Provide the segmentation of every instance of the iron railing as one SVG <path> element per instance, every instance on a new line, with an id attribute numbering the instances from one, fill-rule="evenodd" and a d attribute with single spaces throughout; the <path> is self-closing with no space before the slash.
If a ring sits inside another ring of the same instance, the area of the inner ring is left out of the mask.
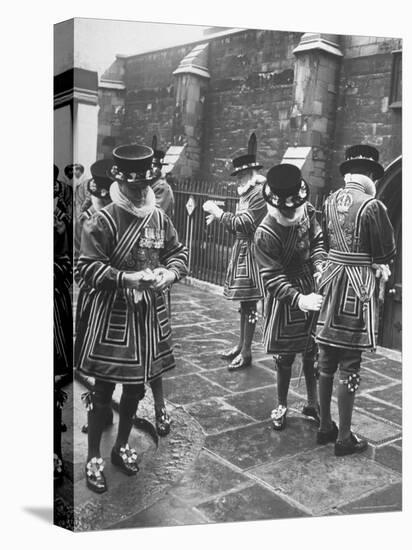
<path id="1" fill-rule="evenodd" d="M 201 206 L 208 200 L 213 200 L 226 211 L 235 212 L 238 199 L 235 187 L 227 183 L 200 181 L 186 180 L 178 182 L 174 188 L 175 202 L 175 213 L 174 222 L 180 238 L 189 248 L 189 269 L 190 275 L 198 279 L 219 285 L 223 285 L 231 250 L 235 237 L 227 231 L 222 224 L 215 221 L 210 225 L 206 226 L 206 214 Z"/>
<path id="2" fill-rule="evenodd" d="M 175 202 L 174 224 L 178 232 L 180 240 L 189 248 L 189 274 L 198 279 L 223 286 L 232 247 L 234 242 L 234 235 L 228 232 L 223 225 L 215 221 L 210 225 L 206 226 L 206 214 L 201 207 L 207 199 L 214 200 L 223 210 L 235 213 L 238 200 L 236 186 L 223 182 L 196 181 L 187 179 L 175 183 L 173 187 Z M 322 203 L 322 197 L 317 196 L 315 207 L 320 210 Z"/>

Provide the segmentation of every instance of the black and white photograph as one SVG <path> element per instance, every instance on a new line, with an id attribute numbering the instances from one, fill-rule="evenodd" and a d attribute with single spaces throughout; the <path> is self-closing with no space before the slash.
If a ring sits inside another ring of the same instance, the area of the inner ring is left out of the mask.
<path id="1" fill-rule="evenodd" d="M 363 35 L 73 18 L 54 25 L 54 152 L 53 156 L 54 268 L 54 524 L 71 530 L 87 531 L 402 512 L 402 37 Z"/>

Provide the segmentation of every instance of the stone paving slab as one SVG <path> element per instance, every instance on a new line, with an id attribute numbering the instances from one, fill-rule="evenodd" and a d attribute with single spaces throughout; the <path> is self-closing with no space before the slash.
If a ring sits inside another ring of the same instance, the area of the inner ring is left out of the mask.
<path id="1" fill-rule="evenodd" d="M 226 333 L 219 332 L 213 336 L 209 335 L 204 335 L 201 337 L 191 339 L 190 337 L 183 338 L 178 342 L 176 342 L 175 351 L 182 356 L 186 357 L 206 355 L 210 357 L 212 363 L 218 366 L 221 361 L 218 356 L 219 351 L 232 347 L 236 344 L 237 339 Z"/>
<path id="2" fill-rule="evenodd" d="M 176 362 L 176 367 L 168 371 L 163 375 L 163 379 L 179 377 L 188 374 L 194 374 L 199 373 L 203 370 L 198 366 L 191 361 L 183 358 L 179 358 Z"/>
<path id="3" fill-rule="evenodd" d="M 305 512 L 290 504 L 282 498 L 270 491 L 259 485 L 255 484 L 248 487 L 217 497 L 209 502 L 196 506 L 210 521 L 217 522 L 253 521 L 258 520 L 303 517 L 307 515 Z"/>
<path id="4" fill-rule="evenodd" d="M 209 381 L 198 374 L 190 374 L 177 378 L 173 378 L 165 379 L 163 385 L 166 398 L 173 403 L 178 404 L 185 404 L 195 402 L 212 397 L 217 397 L 226 395 L 228 392 L 220 386 Z"/>
<path id="5" fill-rule="evenodd" d="M 235 428 L 253 423 L 254 419 L 240 412 L 221 398 L 211 398 L 185 406 L 185 410 L 200 423 L 206 435 L 216 434 L 226 430 Z"/>
<path id="6" fill-rule="evenodd" d="M 220 320 L 218 318 L 211 320 L 203 322 L 201 325 L 217 333 L 221 333 L 222 331 L 232 333 L 236 339 L 235 335 L 238 334 L 239 326 L 239 316 L 235 319 L 228 319 L 226 315 L 224 315 L 224 319 Z"/>
<path id="7" fill-rule="evenodd" d="M 396 512 L 402 510 L 402 486 L 400 483 L 396 483 L 387 487 L 380 491 L 375 492 L 361 499 L 357 500 L 339 508 L 342 513 L 349 514 L 374 513 L 385 512 Z"/>
<path id="8" fill-rule="evenodd" d="M 401 474 L 402 472 L 402 451 L 395 446 L 390 444 L 387 444 L 380 447 L 370 449 L 369 455 L 377 462 L 388 468 L 393 470 Z"/>
<path id="9" fill-rule="evenodd" d="M 370 370 L 374 370 L 384 375 L 400 381 L 402 376 L 402 363 L 392 360 L 385 358 L 365 362 L 365 366 Z M 363 356 L 367 356 L 366 352 Z"/>
<path id="10" fill-rule="evenodd" d="M 310 511 L 314 515 L 326 514 L 331 509 L 336 508 L 365 494 L 386 485 L 400 481 L 400 476 L 394 472 L 383 467 L 363 456 L 335 457 L 333 451 L 333 445 L 326 445 L 307 452 L 300 453 L 292 457 L 268 464 L 250 471 L 259 479 L 264 481 L 279 493 L 285 495 Z"/>
<path id="11" fill-rule="evenodd" d="M 168 495 L 166 495 L 152 505 L 138 513 L 124 520 L 111 525 L 109 529 L 137 528 L 158 527 L 166 527 L 186 525 L 196 525 L 208 523 L 201 513 L 189 507 L 178 499 Z"/>
<path id="12" fill-rule="evenodd" d="M 364 410 L 371 414 L 398 425 L 400 428 L 402 425 L 402 410 L 387 403 L 382 402 L 375 399 L 370 395 L 368 394 L 361 394 L 356 396 L 355 406 L 355 410 Z"/>
<path id="13" fill-rule="evenodd" d="M 217 358 L 215 352 L 209 350 L 209 351 L 197 354 L 185 355 L 185 360 L 195 366 L 202 371 L 210 370 L 223 369 L 227 369 L 227 361 Z M 180 361 L 184 357 L 181 355 L 175 355 L 176 361 L 178 367 Z"/>
<path id="14" fill-rule="evenodd" d="M 215 495 L 223 493 L 233 489 L 245 483 L 250 484 L 250 480 L 240 473 L 224 464 L 213 455 L 206 451 L 202 451 L 199 455 L 192 469 L 188 471 L 176 485 L 170 489 L 169 493 L 179 498 L 187 504 L 196 504 L 200 502 L 208 500 Z"/>
<path id="15" fill-rule="evenodd" d="M 191 327 L 198 323 L 210 321 L 210 318 L 202 313 L 193 310 L 193 309 L 189 309 L 186 311 L 179 311 L 173 314 L 173 329 L 184 326 Z"/>
<path id="16" fill-rule="evenodd" d="M 212 336 L 217 333 L 213 331 L 210 327 L 206 326 L 201 326 L 200 324 L 196 324 L 191 327 L 190 332 L 190 336 L 188 336 L 187 331 L 188 333 L 187 326 L 182 326 L 174 327 L 172 334 L 174 343 L 182 339 L 192 339 L 201 338 L 207 335 Z"/>
<path id="17" fill-rule="evenodd" d="M 387 386 L 393 385 L 395 381 L 393 378 L 388 377 L 380 372 L 379 370 L 370 369 L 362 366 L 360 374 L 361 376 L 361 382 L 359 388 L 358 393 L 362 393 L 368 390 L 373 387 L 380 387 L 384 388 Z"/>
<path id="18" fill-rule="evenodd" d="M 249 416 L 252 417 L 258 421 L 268 420 L 275 405 L 275 398 L 276 390 L 275 385 L 241 393 L 237 393 L 231 396 L 225 397 L 225 401 Z"/>
<path id="19" fill-rule="evenodd" d="M 313 422 L 308 422 L 297 416 L 288 416 L 286 430 L 278 432 L 273 429 L 271 422 L 262 422 L 207 437 L 205 444 L 206 448 L 243 470 L 257 466 L 270 461 L 275 461 L 287 456 L 292 456 L 298 453 L 316 447 L 316 427 Z"/>
<path id="20" fill-rule="evenodd" d="M 402 404 L 402 384 L 397 384 L 390 387 L 384 389 L 376 390 L 372 390 L 367 393 L 372 396 L 383 401 L 394 404 L 401 408 Z"/>
<path id="21" fill-rule="evenodd" d="M 217 383 L 231 392 L 236 392 L 243 391 L 254 388 L 269 386 L 273 386 L 274 380 L 272 374 L 262 367 L 253 366 L 248 368 L 233 372 L 226 369 L 222 369 L 218 371 L 213 371 L 202 374 L 204 377 Z"/>

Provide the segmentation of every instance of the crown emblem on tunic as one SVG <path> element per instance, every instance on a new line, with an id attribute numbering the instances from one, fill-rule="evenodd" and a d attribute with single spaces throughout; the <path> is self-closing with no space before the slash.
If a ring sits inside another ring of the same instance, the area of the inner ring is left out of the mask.
<path id="1" fill-rule="evenodd" d="M 346 192 L 342 192 L 340 196 L 337 199 L 337 208 L 338 212 L 342 213 L 346 213 L 349 209 L 353 202 L 353 198 L 352 198 L 351 194 L 350 194 Z"/>

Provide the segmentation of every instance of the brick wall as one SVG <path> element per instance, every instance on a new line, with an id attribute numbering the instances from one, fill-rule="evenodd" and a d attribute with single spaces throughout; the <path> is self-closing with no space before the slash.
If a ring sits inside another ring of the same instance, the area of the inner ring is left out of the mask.
<path id="1" fill-rule="evenodd" d="M 342 180 L 338 170 L 339 164 L 343 161 L 345 148 L 355 143 L 366 142 L 373 144 L 379 149 L 382 163 L 385 167 L 393 160 L 401 154 L 401 110 L 389 108 L 389 101 L 392 65 L 392 51 L 401 48 L 401 39 L 374 37 L 344 36 L 343 60 L 339 86 L 336 132 L 335 137 L 335 149 L 332 160 L 332 188 L 340 187 Z"/>

